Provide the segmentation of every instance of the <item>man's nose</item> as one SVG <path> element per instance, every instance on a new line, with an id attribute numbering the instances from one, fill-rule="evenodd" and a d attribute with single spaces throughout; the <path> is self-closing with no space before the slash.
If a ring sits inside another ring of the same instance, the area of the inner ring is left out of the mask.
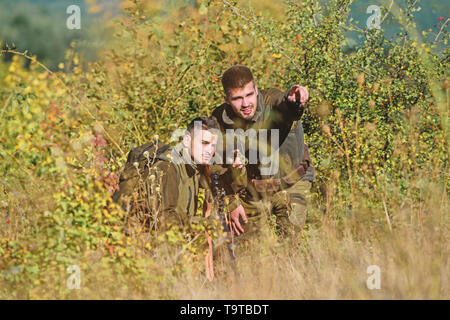
<path id="1" fill-rule="evenodd" d="M 210 146 L 209 145 L 206 149 L 206 153 L 207 152 L 210 154 L 212 154 L 214 149 L 214 147 Z"/>
<path id="2" fill-rule="evenodd" d="M 244 107 L 247 107 L 249 104 L 249 100 L 248 99 L 244 97 L 243 99 L 243 103 L 242 103 Z"/>

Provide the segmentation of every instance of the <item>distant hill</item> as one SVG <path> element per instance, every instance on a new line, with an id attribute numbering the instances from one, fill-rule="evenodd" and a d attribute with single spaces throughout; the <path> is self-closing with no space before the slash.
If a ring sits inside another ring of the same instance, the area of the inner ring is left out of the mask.
<path id="1" fill-rule="evenodd" d="M 94 15 L 87 12 L 85 2 L 81 0 L 60 0 L 56 1 L 36 0 L 32 1 L 22 0 L 3 0 L 0 3 L 0 39 L 4 48 L 7 45 L 21 51 L 28 50 L 30 54 L 36 55 L 39 59 L 52 68 L 56 67 L 58 63 L 64 60 L 66 50 L 70 47 L 70 42 L 75 41 L 80 44 L 79 49 L 88 60 L 94 60 L 96 57 L 96 51 L 106 36 L 105 31 L 100 27 L 103 23 Z M 66 21 L 68 17 L 65 9 L 70 5 L 76 5 L 80 6 L 81 12 L 81 30 L 69 30 L 66 26 Z"/>
<path id="2" fill-rule="evenodd" d="M 0 39 L 4 44 L 15 45 L 20 50 L 27 50 L 36 55 L 48 65 L 54 67 L 64 59 L 65 52 L 72 41 L 77 40 L 80 44 L 79 50 L 90 60 L 95 59 L 97 50 L 108 35 L 100 26 L 104 24 L 100 15 L 89 13 L 84 0 L 1 0 L 0 5 Z M 414 13 L 419 30 L 423 30 L 437 27 L 439 17 L 449 18 L 450 8 L 447 0 L 422 0 L 418 2 L 422 10 Z M 351 6 L 350 15 L 355 21 L 359 21 L 358 26 L 362 28 L 366 28 L 366 22 L 369 16 L 366 12 L 368 5 L 378 5 L 389 4 L 390 0 L 386 1 L 378 0 L 357 0 Z M 66 25 L 66 7 L 74 4 L 80 6 L 82 14 L 82 30 L 67 30 Z M 396 36 L 399 31 L 399 26 L 392 17 L 388 17 L 381 26 L 385 32 L 386 37 Z M 195 5 L 197 4 L 195 0 L 165 0 L 166 9 L 175 8 L 181 3 Z M 120 14 L 116 7 L 121 0 L 102 0 L 96 2 L 107 7 L 115 14 Z M 350 46 L 361 44 L 363 40 L 359 38 L 357 33 L 347 32 L 346 36 Z M 395 0 L 400 4 L 407 1 Z M 249 2 L 255 4 L 254 0 Z M 325 6 L 326 1 L 322 1 Z"/>

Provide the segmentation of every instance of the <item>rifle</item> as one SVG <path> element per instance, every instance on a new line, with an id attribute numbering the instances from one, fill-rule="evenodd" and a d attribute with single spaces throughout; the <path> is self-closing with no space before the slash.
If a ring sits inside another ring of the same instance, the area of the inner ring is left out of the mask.
<path id="1" fill-rule="evenodd" d="M 220 186 L 219 181 L 219 175 L 216 173 L 210 173 L 209 166 L 205 166 L 205 171 L 208 182 L 211 187 L 212 195 L 218 211 L 218 215 L 224 231 L 225 235 L 225 240 L 231 260 L 234 262 L 235 258 L 233 246 L 233 241 L 232 234 L 230 226 L 230 220 L 226 212 L 225 205 L 225 190 Z"/>

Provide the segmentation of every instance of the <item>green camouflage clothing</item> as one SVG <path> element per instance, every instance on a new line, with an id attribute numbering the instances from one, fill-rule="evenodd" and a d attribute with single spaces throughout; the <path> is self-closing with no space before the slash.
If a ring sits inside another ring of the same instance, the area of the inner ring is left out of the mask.
<path id="1" fill-rule="evenodd" d="M 246 164 L 247 184 L 245 188 L 240 194 L 240 199 L 250 220 L 245 229 L 251 229 L 253 217 L 261 217 L 262 209 L 259 201 L 265 199 L 270 201 L 270 212 L 276 216 L 278 229 L 283 234 L 287 232 L 291 233 L 299 230 L 306 220 L 306 209 L 310 194 L 310 190 L 314 177 L 314 169 L 311 164 L 307 147 L 304 142 L 303 129 L 300 119 L 305 109 L 298 104 L 287 100 L 289 91 L 284 92 L 275 88 L 265 90 L 259 90 L 256 112 L 252 120 L 248 121 L 241 118 L 235 114 L 231 106 L 226 103 L 222 104 L 213 111 L 212 115 L 216 117 L 224 134 L 226 129 L 269 129 L 279 129 L 279 172 L 273 176 L 262 176 L 260 164 Z M 249 154 L 248 146 L 246 143 L 246 158 Z"/>

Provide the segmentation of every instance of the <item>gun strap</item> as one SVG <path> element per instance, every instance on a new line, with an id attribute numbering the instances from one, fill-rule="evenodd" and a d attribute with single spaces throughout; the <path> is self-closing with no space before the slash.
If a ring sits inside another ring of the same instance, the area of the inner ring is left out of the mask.
<path id="1" fill-rule="evenodd" d="M 312 166 L 308 148 L 306 144 L 304 146 L 304 152 L 302 162 L 291 172 L 280 179 L 273 178 L 265 179 L 253 179 L 252 182 L 255 186 L 256 191 L 261 193 L 270 192 L 278 192 L 283 181 L 288 187 L 294 184 L 305 176 L 307 169 Z"/>

